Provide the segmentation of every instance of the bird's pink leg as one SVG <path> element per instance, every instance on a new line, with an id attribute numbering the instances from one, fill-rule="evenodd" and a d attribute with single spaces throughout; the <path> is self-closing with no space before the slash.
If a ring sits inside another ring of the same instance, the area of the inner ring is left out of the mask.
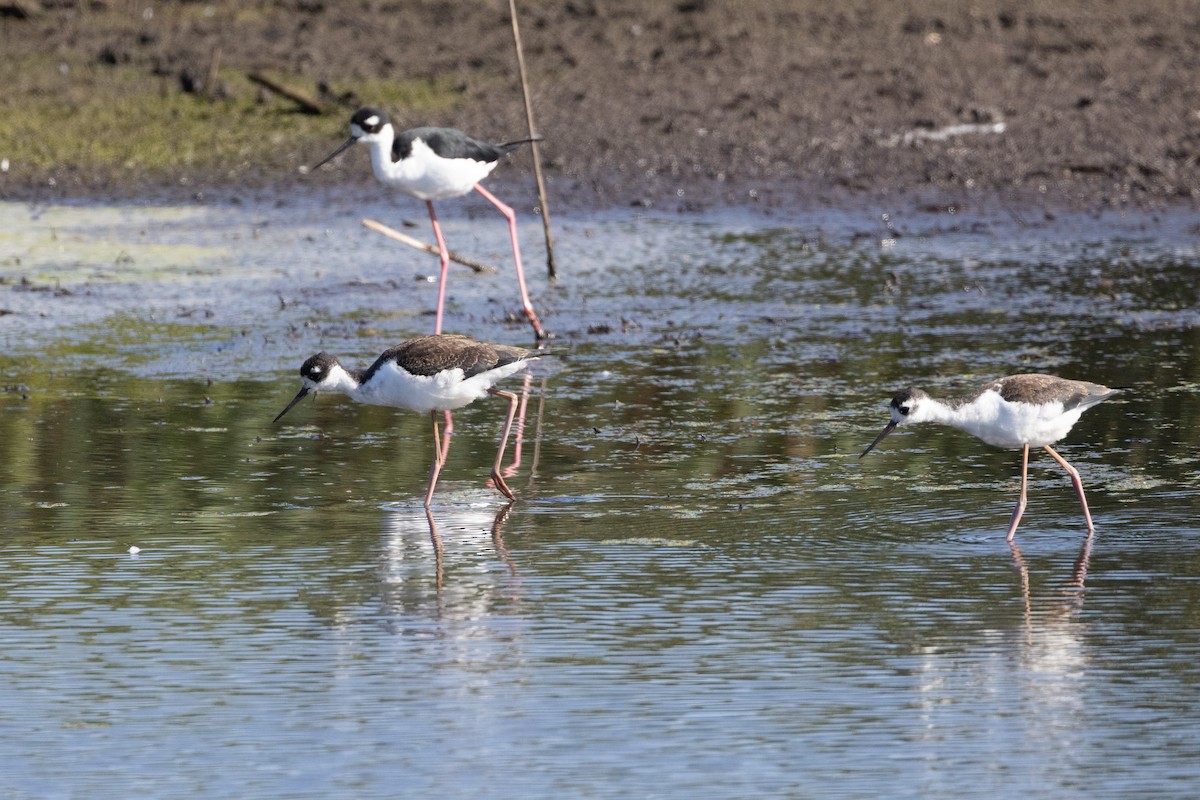
<path id="1" fill-rule="evenodd" d="M 1081 503 L 1086 520 L 1090 538 L 1094 532 L 1094 524 L 1086 500 L 1080 476 L 1077 470 L 1048 445 L 1044 445 L 1044 449 L 1066 470 L 1070 477 Z"/>
<path id="2" fill-rule="evenodd" d="M 1027 501 L 1027 475 L 1029 452 L 1029 447 L 1026 443 L 1023 450 L 1023 455 L 1020 497 L 1010 520 L 1010 525 L 1005 540 L 1012 541 L 1017 527 L 1026 507 Z"/>
<path id="3" fill-rule="evenodd" d="M 453 427 L 452 412 L 448 410 L 443 413 L 445 420 L 442 443 L 442 463 L 444 464 L 445 460 L 448 455 L 449 448 L 453 431 Z"/>
<path id="4" fill-rule="evenodd" d="M 436 215 L 432 201 L 427 200 L 427 206 L 438 248 L 440 264 L 440 272 L 434 334 L 442 334 L 445 295 L 449 263 L 449 254 Z M 446 422 L 449 426 L 449 418 Z"/>
<path id="5" fill-rule="evenodd" d="M 435 456 L 440 466 L 444 466 L 448 455 L 450 438 L 449 440 L 448 431 L 439 436 L 436 417 L 437 411 L 431 411 L 431 419 L 433 423 L 435 450 Z M 449 412 L 445 413 L 449 416 Z"/>
<path id="6" fill-rule="evenodd" d="M 510 402 L 499 446 L 491 475 L 493 481 L 497 489 L 503 493 L 510 500 L 515 500 L 515 496 L 505 482 L 501 474 L 500 469 L 504 454 L 517 410 L 518 398 L 516 394 L 489 387 L 488 394 L 505 398 Z"/>
<path id="7" fill-rule="evenodd" d="M 442 334 L 445 297 L 449 263 L 449 254 L 437 219 L 432 201 L 427 201 L 427 205 L 438 248 L 440 264 L 440 271 L 434 335 Z M 445 443 L 441 458 L 444 464 L 445 455 L 448 451 L 449 441 L 453 431 L 453 423 L 451 411 L 446 410 L 445 415 Z"/>
<path id="8" fill-rule="evenodd" d="M 429 482 L 424 502 L 426 509 L 430 507 L 433 494 L 446 454 L 442 446 L 436 411 L 430 411 L 431 417 L 435 450 L 435 455 L 431 468 Z"/>
<path id="9" fill-rule="evenodd" d="M 500 210 L 508 222 L 518 281 L 524 312 L 530 321 L 538 340 L 547 338 L 529 298 L 525 281 L 520 253 L 515 213 L 512 208 L 503 203 L 480 184 L 476 183 L 474 188 Z"/>

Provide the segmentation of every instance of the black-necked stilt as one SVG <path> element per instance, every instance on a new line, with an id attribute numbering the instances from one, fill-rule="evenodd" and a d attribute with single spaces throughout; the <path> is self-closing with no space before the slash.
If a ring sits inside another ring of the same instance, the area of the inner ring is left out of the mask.
<path id="1" fill-rule="evenodd" d="M 439 252 L 441 270 L 434 333 L 441 334 L 449 256 L 432 201 L 465 195 L 474 189 L 495 205 L 507 219 L 523 307 L 538 340 L 547 337 L 528 297 L 520 254 L 515 212 L 478 183 L 493 171 L 500 159 L 521 145 L 535 140 L 525 139 L 499 144 L 490 144 L 471 137 L 457 129 L 422 127 L 397 133 L 384 111 L 367 107 L 357 111 L 350 120 L 351 137 L 312 169 L 319 168 L 355 143 L 369 143 L 372 166 L 376 178 L 384 184 L 426 202 Z"/>
<path id="2" fill-rule="evenodd" d="M 308 358 L 301 367 L 302 389 L 276 418 L 276 422 L 310 392 L 329 391 L 340 392 L 359 402 L 406 409 L 420 413 L 429 412 L 433 426 L 435 454 L 424 504 L 429 506 L 446 453 L 439 434 L 437 412 L 461 408 L 486 395 L 502 396 L 510 402 L 491 477 L 497 489 L 511 500 L 516 499 L 499 471 L 517 408 L 518 395 L 493 388 L 498 381 L 524 369 L 538 354 L 523 348 L 482 343 L 461 335 L 432 335 L 413 339 L 387 350 L 366 370 L 346 369 L 335 357 L 323 352 Z"/>
<path id="3" fill-rule="evenodd" d="M 1122 391 L 1090 382 L 1072 380 L 1041 374 L 1022 374 L 1002 378 L 988 383 L 966 398 L 943 400 L 934 399 L 920 389 L 908 388 L 896 394 L 890 404 L 891 420 L 859 458 L 868 453 L 899 425 L 924 422 L 934 422 L 952 426 L 972 434 L 989 444 L 1006 449 L 1023 449 L 1020 498 L 1011 518 L 1006 538 L 1011 541 L 1026 506 L 1027 473 L 1030 445 L 1043 447 L 1069 474 L 1082 505 L 1090 537 L 1095 530 L 1078 471 L 1049 446 L 1067 435 L 1084 411 Z"/>

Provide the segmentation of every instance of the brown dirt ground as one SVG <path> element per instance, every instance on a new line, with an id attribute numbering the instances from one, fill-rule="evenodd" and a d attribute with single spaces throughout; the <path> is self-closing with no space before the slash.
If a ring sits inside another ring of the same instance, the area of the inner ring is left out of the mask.
<path id="1" fill-rule="evenodd" d="M 911 193 L 957 197 L 980 191 L 1030 193 L 1092 208 L 1200 201 L 1200 3 L 1187 0 L 1047 0 L 981 2 L 897 0 L 520 0 L 519 9 L 547 168 L 555 196 L 592 207 L 646 204 L 689 209 L 716 203 L 795 203 L 825 197 Z M 392 108 L 401 124 L 449 125 L 495 140 L 522 134 L 524 121 L 505 0 L 362 0 L 284 0 L 250 3 L 21 1 L 0 4 L 5 42 L 58 53 L 82 53 L 167 74 L 202 73 L 215 45 L 227 67 L 275 70 L 340 87 L 368 78 L 449 78 L 462 93 L 461 102 L 431 118 L 412 119 Z M 280 163 L 264 152 L 262 169 L 241 175 L 247 185 L 265 187 L 295 179 L 296 167 L 340 141 L 345 125 L 330 139 L 302 143 Z M 366 171 L 343 170 L 313 177 L 324 185 L 371 181 Z M 46 195 L 44 175 L 4 189 L 9 196 Z M 528 158 L 499 169 L 493 182 L 528 180 Z M 94 189 L 98 181 L 58 181 L 57 197 Z M 154 188 L 123 183 L 117 171 L 98 183 L 116 192 Z M 202 8 L 205 13 L 141 15 L 150 6 Z M 229 179 L 214 174 L 192 182 L 222 187 Z M 42 8 L 33 18 L 20 19 L 20 5 Z M 339 116 L 370 97 L 348 98 Z"/>

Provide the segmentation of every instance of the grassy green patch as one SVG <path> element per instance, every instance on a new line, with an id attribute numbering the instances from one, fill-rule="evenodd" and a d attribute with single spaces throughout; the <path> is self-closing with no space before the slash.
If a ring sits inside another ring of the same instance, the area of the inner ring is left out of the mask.
<path id="1" fill-rule="evenodd" d="M 0 84 L 7 88 L 0 102 L 0 140 L 12 171 L 125 171 L 134 175 L 158 176 L 200 171 L 236 176 L 248 169 L 292 168 L 309 162 L 321 149 L 345 137 L 349 110 L 330 105 L 331 112 L 320 116 L 299 113 L 292 101 L 275 96 L 250 82 L 241 70 L 222 69 L 217 100 L 182 92 L 175 76 L 155 76 L 143 66 L 75 62 L 47 55 L 0 59 Z M 367 81 L 334 90 L 353 88 L 358 95 L 387 108 L 420 113 L 454 106 L 461 94 L 446 81 Z M 292 75 L 272 74 L 273 79 L 315 95 L 310 80 Z"/>

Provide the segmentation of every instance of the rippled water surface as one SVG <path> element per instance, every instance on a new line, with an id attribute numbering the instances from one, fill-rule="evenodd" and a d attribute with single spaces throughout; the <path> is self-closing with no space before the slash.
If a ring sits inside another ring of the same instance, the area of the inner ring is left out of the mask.
<path id="1" fill-rule="evenodd" d="M 1200 786 L 1200 235 L 1187 215 L 1079 216 L 949 209 L 681 216 L 623 213 L 558 221 L 560 282 L 547 284 L 531 214 L 523 230 L 535 301 L 555 339 L 528 379 L 508 382 L 524 399 L 520 450 L 505 458 L 518 501 L 509 507 L 486 483 L 504 407 L 493 400 L 456 412 L 454 441 L 430 517 L 420 506 L 432 450 L 427 419 L 323 396 L 270 423 L 298 388 L 298 364 L 321 348 L 363 365 L 391 343 L 432 330 L 433 260 L 360 228 L 363 214 L 425 234 L 418 203 L 328 210 L 285 204 L 177 208 L 0 206 L 0 447 L 0 797 L 476 797 L 862 797 L 962 798 L 1195 797 Z M 1003 537 L 1017 489 L 1018 457 L 946 428 L 899 431 L 864 460 L 857 457 L 886 421 L 889 395 L 909 383 L 951 395 L 995 375 L 1040 370 L 1131 389 L 1088 412 L 1058 450 L 1081 470 L 1098 531 L 1090 542 L 1069 481 L 1043 453 L 1031 463 L 1029 507 L 1012 546 Z M 449 246 L 498 264 L 499 275 L 452 271 L 447 329 L 498 342 L 529 344 L 506 258 L 506 231 L 484 205 L 444 211 Z"/>

